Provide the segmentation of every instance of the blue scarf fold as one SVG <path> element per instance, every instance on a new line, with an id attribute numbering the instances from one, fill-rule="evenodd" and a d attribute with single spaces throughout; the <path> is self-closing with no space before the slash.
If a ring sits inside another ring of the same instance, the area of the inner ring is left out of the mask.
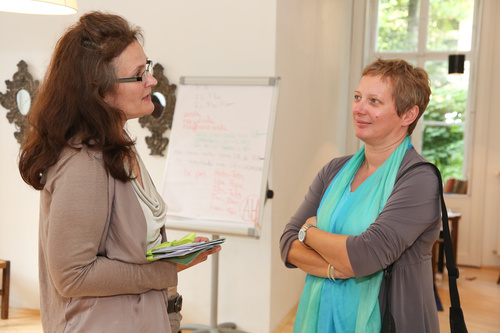
<path id="1" fill-rule="evenodd" d="M 325 278 L 307 275 L 305 284 L 297 312 L 294 327 L 294 333 L 336 332 L 340 333 L 351 332 L 359 333 L 366 332 L 380 332 L 381 326 L 380 310 L 378 300 L 383 274 L 382 270 L 368 276 L 353 278 L 335 282 Z M 318 228 L 333 233 L 347 235 L 358 235 L 365 231 L 375 220 L 382 210 L 392 192 L 401 162 L 407 150 L 411 146 L 410 138 L 406 137 L 386 161 L 352 193 L 351 183 L 365 157 L 364 146 L 348 161 L 335 177 L 324 194 L 317 213 Z"/>

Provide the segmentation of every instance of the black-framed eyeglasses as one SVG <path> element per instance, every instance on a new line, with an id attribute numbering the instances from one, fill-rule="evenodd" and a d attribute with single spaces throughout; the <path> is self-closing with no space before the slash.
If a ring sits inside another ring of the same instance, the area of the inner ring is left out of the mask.
<path id="1" fill-rule="evenodd" d="M 148 59 L 146 63 L 146 69 L 144 72 L 137 76 L 126 78 L 120 78 L 116 79 L 116 82 L 120 83 L 133 82 L 144 82 L 147 78 L 147 74 L 152 75 L 153 65 L 153 61 Z"/>

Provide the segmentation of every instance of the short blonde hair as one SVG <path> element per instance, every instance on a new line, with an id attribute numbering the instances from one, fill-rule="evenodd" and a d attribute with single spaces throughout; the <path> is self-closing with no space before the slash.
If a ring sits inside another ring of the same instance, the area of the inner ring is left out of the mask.
<path id="1" fill-rule="evenodd" d="M 380 76 L 383 81 L 389 79 L 392 84 L 392 95 L 396 105 L 397 113 L 400 117 L 415 105 L 420 109 L 417 117 L 414 121 L 408 128 L 408 135 L 411 135 L 418 121 L 426 109 L 429 102 L 431 93 L 430 82 L 428 74 L 425 70 L 419 67 L 414 67 L 406 61 L 401 59 L 394 59 L 386 60 L 379 58 L 364 69 L 362 75 L 365 76 Z"/>

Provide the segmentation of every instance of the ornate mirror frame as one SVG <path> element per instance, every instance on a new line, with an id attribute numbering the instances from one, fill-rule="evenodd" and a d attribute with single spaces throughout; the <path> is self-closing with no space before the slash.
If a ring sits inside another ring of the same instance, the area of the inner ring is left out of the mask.
<path id="1" fill-rule="evenodd" d="M 32 76 L 28 71 L 28 66 L 25 61 L 22 60 L 17 64 L 18 70 L 13 76 L 13 81 L 6 80 L 7 92 L 4 94 L 0 93 L 0 104 L 7 109 L 10 110 L 6 116 L 9 122 L 14 124 L 17 130 L 14 135 L 17 140 L 21 145 L 25 142 L 30 126 L 28 120 L 28 114 L 30 106 L 35 97 L 39 83 L 38 79 L 34 81 Z M 23 97 L 28 98 L 27 100 L 22 101 Z M 23 106 L 22 102 L 26 103 Z"/>
<path id="2" fill-rule="evenodd" d="M 152 98 L 155 105 L 155 109 L 152 114 L 143 116 L 139 118 L 139 122 L 143 128 L 146 127 L 151 131 L 152 135 L 145 138 L 146 143 L 151 151 L 150 155 L 157 155 L 164 156 L 164 152 L 170 140 L 162 135 L 171 128 L 172 124 L 176 99 L 175 93 L 176 91 L 176 85 L 170 84 L 168 78 L 163 73 L 164 67 L 158 63 L 153 66 L 153 75 L 158 82 L 156 86 L 152 87 Z"/>

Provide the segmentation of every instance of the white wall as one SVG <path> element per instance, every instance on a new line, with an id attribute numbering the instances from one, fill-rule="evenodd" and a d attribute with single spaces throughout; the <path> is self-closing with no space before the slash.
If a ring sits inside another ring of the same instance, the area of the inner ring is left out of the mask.
<path id="1" fill-rule="evenodd" d="M 6 118 L 7 110 L 0 106 L 0 184 L 0 250 L 0 257 L 7 260 L 11 260 L 11 305 L 32 308 L 37 308 L 39 303 L 38 280 L 38 260 L 37 256 L 38 234 L 38 192 L 31 189 L 21 181 L 17 167 L 17 160 L 19 145 L 14 137 L 14 125 L 9 123 Z M 63 30 L 65 26 L 74 21 L 76 17 L 65 17 L 55 18 L 28 16 L 5 13 L 0 12 L 0 28 L 2 32 L 0 56 L 0 91 L 6 94 L 5 80 L 13 80 L 13 74 L 18 70 L 17 65 L 20 60 L 27 62 L 29 71 L 35 79 L 41 79 L 48 61 L 54 43 L 58 34 Z"/>
<path id="2" fill-rule="evenodd" d="M 297 303 L 301 293 L 305 275 L 301 270 L 286 269 L 281 260 L 277 247 L 285 225 L 301 203 L 312 180 L 321 167 L 334 157 L 343 154 L 346 131 L 345 116 L 350 113 L 346 100 L 349 95 L 347 86 L 349 62 L 351 14 L 351 3 L 344 1 L 297 1 L 279 0 L 278 4 L 277 31 L 277 75 L 282 78 L 274 144 L 273 186 L 276 193 L 273 199 L 272 230 L 273 235 L 272 260 L 272 298 L 271 316 L 273 321 L 283 318 Z"/>
<path id="3" fill-rule="evenodd" d="M 33 16 L 0 12 L 0 30 L 2 34 L 2 46 L 0 50 L 0 91 L 6 93 L 5 80 L 10 79 L 17 70 L 16 64 L 22 59 L 28 63 L 28 68 L 36 79 L 42 79 L 55 42 L 65 28 L 76 21 L 80 15 L 90 10 L 103 10 L 117 13 L 143 28 L 146 42 L 145 49 L 149 57 L 164 66 L 166 75 L 172 83 L 177 83 L 180 76 L 273 76 L 275 72 L 275 35 L 276 5 L 273 1 L 259 0 L 234 1 L 228 0 L 186 0 L 180 1 L 168 0 L 132 1 L 110 0 L 79 0 L 79 14 L 72 16 Z M 11 292 L 11 307 L 39 308 L 37 261 L 38 205 L 38 193 L 23 183 L 17 170 L 17 157 L 19 146 L 13 137 L 14 127 L 5 117 L 7 110 L 0 108 L 0 183 L 0 257 L 12 261 Z M 265 221 L 261 239 L 229 236 L 220 255 L 219 321 L 234 321 L 244 330 L 251 332 L 265 332 L 270 330 L 270 253 L 274 247 L 271 243 L 271 222 Z M 210 280 L 210 264 L 208 262 L 191 270 L 180 273 L 179 289 L 185 300 L 183 312 L 185 323 L 209 324 Z M 137 136 L 139 150 L 155 182 L 161 184 L 164 168 L 165 158 L 151 156 L 143 138 L 149 134 L 135 121 L 131 121 L 128 128 Z M 169 232 L 170 239 L 183 236 L 186 232 Z"/>
<path id="4" fill-rule="evenodd" d="M 500 23 L 498 19 L 500 12 L 500 2 L 493 0 L 484 0 L 483 5 L 481 30 L 479 67 L 476 106 L 477 122 L 475 128 L 477 143 L 474 143 L 474 149 L 478 151 L 478 158 L 473 160 L 477 167 L 478 179 L 483 180 L 483 188 L 477 187 L 478 192 L 483 192 L 484 196 L 474 202 L 475 211 L 471 217 L 471 231 L 477 228 L 477 221 L 482 218 L 484 222 L 482 230 L 477 242 L 481 247 L 481 265 L 490 266 L 500 266 L 500 146 L 500 133 L 497 128 L 500 121 L 497 98 L 500 85 L 500 69 L 496 64 L 500 56 Z M 471 242 L 470 247 L 474 247 L 477 244 Z"/>

